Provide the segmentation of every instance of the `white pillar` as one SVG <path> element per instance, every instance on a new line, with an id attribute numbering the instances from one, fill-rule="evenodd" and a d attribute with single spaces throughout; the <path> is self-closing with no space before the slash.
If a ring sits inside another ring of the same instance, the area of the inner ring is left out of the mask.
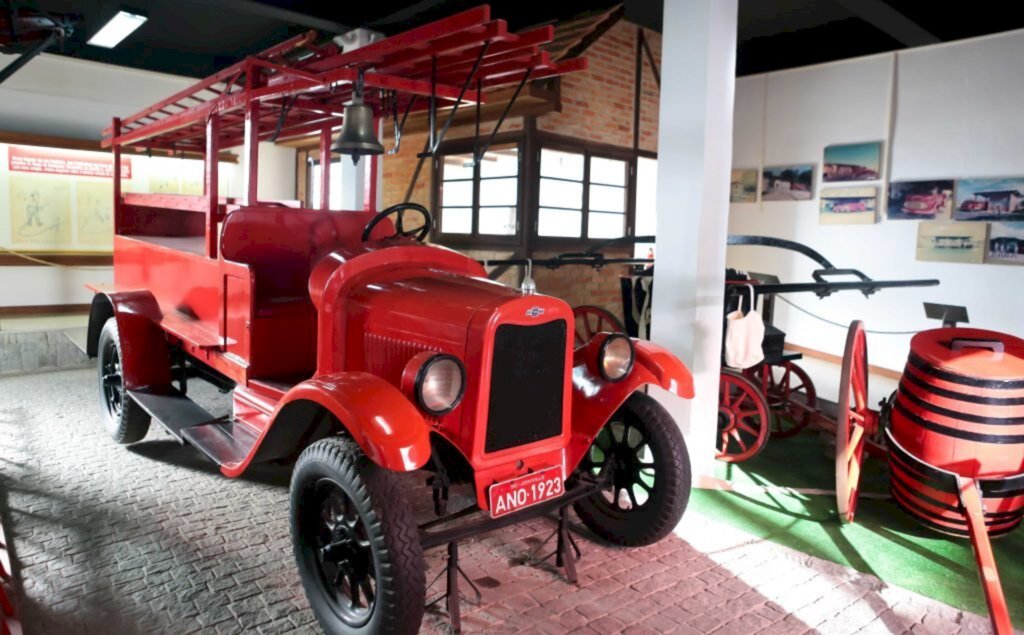
<path id="1" fill-rule="evenodd" d="M 687 443 L 695 476 L 709 474 L 713 467 L 723 321 L 724 276 L 731 164 L 738 0 L 665 0 L 662 47 L 658 165 L 656 266 L 652 318 L 652 340 L 676 353 L 693 372 L 696 396 L 691 402 L 679 399 L 665 392 L 655 391 L 679 423 Z"/>
<path id="2" fill-rule="evenodd" d="M 361 211 L 363 207 L 364 194 L 366 182 L 366 173 L 368 164 L 372 157 L 362 157 L 357 164 L 353 164 L 350 156 L 341 156 L 341 210 L 348 211 Z"/>

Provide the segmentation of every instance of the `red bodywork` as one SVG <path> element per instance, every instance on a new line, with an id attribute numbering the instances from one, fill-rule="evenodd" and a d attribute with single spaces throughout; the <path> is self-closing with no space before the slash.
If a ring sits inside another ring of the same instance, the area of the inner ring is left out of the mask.
<path id="1" fill-rule="evenodd" d="M 946 194 L 912 194 L 905 197 L 902 205 L 901 212 L 908 214 L 931 215 L 935 214 L 946 204 Z"/>
<path id="2" fill-rule="evenodd" d="M 987 199 L 979 198 L 964 200 L 960 206 L 960 210 L 969 212 L 976 211 L 984 211 L 988 209 L 989 203 Z"/>
<path id="3" fill-rule="evenodd" d="M 327 210 L 328 192 L 323 191 L 324 210 L 301 209 L 293 204 L 261 202 L 255 197 L 256 144 L 269 131 L 260 127 L 259 105 L 303 92 L 278 129 L 321 133 L 324 166 L 329 166 L 329 139 L 355 69 L 369 68 L 367 85 L 423 96 L 430 54 L 440 55 L 439 78 L 459 85 L 472 69 L 472 61 L 486 42 L 487 52 L 475 77 L 483 87 L 519 81 L 526 67 L 540 78 L 583 68 L 582 60 L 553 64 L 537 45 L 552 38 L 550 27 L 514 36 L 483 7 L 347 53 L 314 46 L 308 34 L 198 83 L 191 96 L 213 87 L 221 96 L 160 118 L 152 114 L 184 99 L 179 95 L 113 125 L 105 142 L 118 154 L 122 146 L 201 148 L 212 158 L 240 134 L 249 157 L 247 192 L 241 201 L 217 197 L 217 162 L 207 160 L 206 196 L 121 194 L 119 173 L 115 178 L 114 288 L 97 288 L 90 330 L 92 353 L 103 320 L 112 315 L 120 326 L 125 387 L 162 389 L 172 383 L 168 350 L 180 352 L 233 381 L 234 424 L 248 427 L 256 441 L 245 455 L 221 464 L 224 475 L 238 477 L 253 461 L 278 457 L 265 448 L 307 443 L 311 412 L 328 411 L 373 461 L 390 470 L 417 470 L 431 458 L 433 435 L 447 440 L 472 466 L 479 504 L 486 508 L 489 485 L 554 466 L 569 476 L 602 426 L 631 393 L 647 384 L 657 384 L 684 397 L 693 396 L 691 375 L 679 360 L 653 344 L 636 342 L 636 365 L 624 380 L 612 384 L 588 369 L 597 353 L 593 346 L 572 350 L 573 312 L 563 300 L 520 292 L 489 280 L 479 262 L 446 248 L 391 237 L 391 222 L 381 222 L 365 243 L 360 235 L 376 209 L 376 159 L 371 159 L 369 194 L 363 211 Z M 561 378 L 561 431 L 557 435 L 493 452 L 485 450 L 495 333 L 500 325 L 532 325 L 565 322 L 565 362 Z M 425 352 L 450 354 L 461 360 L 467 374 L 463 399 L 451 412 L 436 417 L 417 407 L 408 364 Z M 283 54 L 308 45 L 313 54 L 286 68 Z M 440 85 L 437 96 L 453 102 L 452 90 Z M 244 90 L 235 90 L 239 72 L 245 74 Z"/>

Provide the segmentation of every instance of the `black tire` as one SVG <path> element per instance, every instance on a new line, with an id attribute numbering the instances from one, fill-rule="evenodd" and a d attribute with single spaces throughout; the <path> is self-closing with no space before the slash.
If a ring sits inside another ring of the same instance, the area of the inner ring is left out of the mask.
<path id="1" fill-rule="evenodd" d="M 105 427 L 115 442 L 122 444 L 134 443 L 144 438 L 150 426 L 151 416 L 125 392 L 121 372 L 121 345 L 115 318 L 109 318 L 103 327 L 98 340 L 97 355 L 98 378 L 101 415 Z"/>
<path id="2" fill-rule="evenodd" d="M 647 394 L 637 392 L 633 394 L 613 416 L 597 436 L 579 469 L 597 475 L 604 469 L 611 471 L 612 486 L 598 494 L 574 504 L 574 509 L 584 525 L 604 540 L 620 546 L 637 547 L 653 544 L 668 535 L 679 523 L 688 503 L 691 487 L 691 468 L 684 440 L 675 421 L 661 405 Z"/>
<path id="3" fill-rule="evenodd" d="M 421 624 L 425 605 L 425 566 L 418 527 L 396 476 L 372 463 L 351 439 L 332 437 L 315 442 L 301 453 L 293 472 L 290 491 L 290 518 L 293 547 L 303 587 L 320 625 L 327 634 L 418 633 Z M 352 587 L 359 589 L 353 602 Z"/>

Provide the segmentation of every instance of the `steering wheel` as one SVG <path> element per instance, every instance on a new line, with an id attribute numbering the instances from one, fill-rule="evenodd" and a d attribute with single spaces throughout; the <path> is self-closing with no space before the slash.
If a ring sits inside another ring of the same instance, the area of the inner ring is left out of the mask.
<path id="1" fill-rule="evenodd" d="M 420 242 L 424 241 L 432 226 L 432 215 L 425 207 L 416 203 L 407 202 L 397 204 L 389 207 L 375 215 L 365 226 L 362 235 L 362 241 L 365 242 L 369 240 L 372 231 L 384 218 L 397 213 L 397 218 L 394 235 L 388 238 L 403 237 L 411 237 Z M 404 217 L 406 209 L 416 212 L 423 217 L 424 221 L 423 225 L 414 229 L 404 230 Z"/>

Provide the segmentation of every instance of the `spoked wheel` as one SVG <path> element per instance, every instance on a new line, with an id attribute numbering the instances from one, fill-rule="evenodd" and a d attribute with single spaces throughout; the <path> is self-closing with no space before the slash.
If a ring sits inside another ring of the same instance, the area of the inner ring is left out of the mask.
<path id="1" fill-rule="evenodd" d="M 581 305 L 573 309 L 575 320 L 575 348 L 586 344 L 597 332 L 624 333 L 625 329 L 620 321 L 608 311 L 600 307 L 591 305 Z"/>
<path id="2" fill-rule="evenodd" d="M 354 442 L 348 439 L 333 437 L 316 442 L 304 451 L 296 464 L 291 483 L 291 526 L 293 545 L 301 580 L 315 615 L 326 633 L 416 633 L 419 629 L 424 609 L 425 581 L 423 554 L 416 523 L 395 476 L 369 461 Z"/>
<path id="3" fill-rule="evenodd" d="M 574 508 L 584 525 L 605 540 L 622 546 L 643 546 L 656 542 L 672 531 L 680 520 L 688 502 L 691 486 L 690 464 L 684 441 L 676 423 L 657 401 L 643 393 L 634 393 L 601 430 L 580 465 L 579 471 L 607 480 L 608 486 L 601 492 L 576 504 Z"/>
<path id="4" fill-rule="evenodd" d="M 126 392 L 124 385 L 120 339 L 115 318 L 110 318 L 101 331 L 98 343 L 98 373 L 101 416 L 108 432 L 116 442 L 126 444 L 138 441 L 145 437 L 152 419 Z"/>
<path id="5" fill-rule="evenodd" d="M 761 451 L 766 443 L 771 423 L 771 415 L 768 402 L 758 386 L 740 373 L 724 369 L 721 373 L 716 459 L 728 462 L 741 462 L 751 458 Z"/>
<path id="6" fill-rule="evenodd" d="M 853 522 L 858 498 L 860 477 L 866 439 L 875 433 L 878 426 L 877 414 L 868 407 L 868 367 L 865 330 L 862 322 L 854 320 L 849 329 L 844 356 L 839 390 L 835 469 L 837 505 L 840 522 Z"/>
<path id="7" fill-rule="evenodd" d="M 809 424 L 812 418 L 811 411 L 815 410 L 817 405 L 815 386 L 807 373 L 798 365 L 789 360 L 776 365 L 762 364 L 757 371 L 763 393 L 767 396 L 770 407 L 775 415 L 771 431 L 771 437 L 784 438 L 797 434 Z"/>

